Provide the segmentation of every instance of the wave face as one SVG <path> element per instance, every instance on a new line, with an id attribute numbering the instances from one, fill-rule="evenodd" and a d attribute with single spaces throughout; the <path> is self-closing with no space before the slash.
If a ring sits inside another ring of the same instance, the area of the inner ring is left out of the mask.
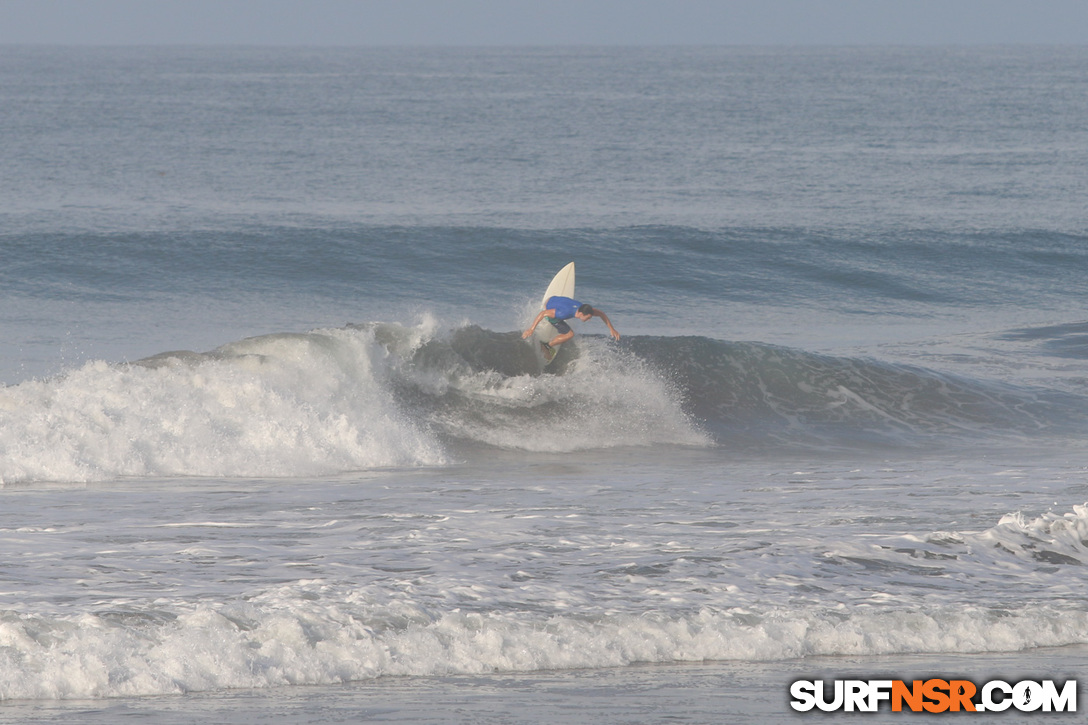
<path id="1" fill-rule="evenodd" d="M 413 326 L 378 323 L 246 339 L 206 353 L 169 352 L 122 366 L 93 361 L 58 377 L 10 386 L 0 393 L 0 478 L 7 482 L 42 480 L 82 481 L 124 476 L 304 476 L 374 468 L 444 465 L 450 461 L 450 448 L 467 445 L 542 452 L 659 445 L 721 446 L 749 451 L 862 449 L 1069 436 L 1085 430 L 1088 402 L 1074 393 L 963 378 L 911 366 L 817 354 L 765 344 L 725 342 L 703 337 L 630 337 L 618 345 L 587 335 L 565 346 L 553 367 L 541 375 L 533 354 L 517 332 L 495 332 L 471 325 L 440 334 L 432 319 Z"/>
<path id="2" fill-rule="evenodd" d="M 963 377 L 918 367 L 860 358 L 840 357 L 757 343 L 727 342 L 701 337 L 671 338 L 647 337 L 630 340 L 630 348 L 668 376 L 685 394 L 691 414 L 704 423 L 720 443 L 775 448 L 793 446 L 811 449 L 880 446 L 934 446 L 998 439 L 1072 436 L 1084 431 L 1088 418 L 1088 400 L 1077 394 Z"/>
<path id="3" fill-rule="evenodd" d="M 535 360 L 516 333 L 496 333 L 469 325 L 417 349 L 396 379 L 411 390 L 404 395 L 448 436 L 509 448 L 554 450 L 665 443 L 721 446 L 752 451 L 859 449 L 874 447 L 934 447 L 999 440 L 1054 438 L 1077 435 L 1088 427 L 1088 400 L 1074 393 L 965 377 L 918 367 L 861 358 L 839 357 L 755 342 L 728 342 L 705 337 L 629 336 L 616 346 L 602 338 L 582 335 L 564 347 L 552 374 L 535 377 Z M 540 424 L 542 420 L 570 422 L 570 429 Z"/>

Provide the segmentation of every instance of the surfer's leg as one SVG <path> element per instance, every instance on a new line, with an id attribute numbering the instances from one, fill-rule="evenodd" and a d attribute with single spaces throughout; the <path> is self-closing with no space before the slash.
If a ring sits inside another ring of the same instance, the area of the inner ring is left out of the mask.
<path id="1" fill-rule="evenodd" d="M 567 341 L 571 339 L 574 335 L 573 331 L 569 330 L 567 332 L 556 336 L 549 342 L 549 346 L 554 347 L 562 344 Z"/>
<path id="2" fill-rule="evenodd" d="M 549 346 L 554 346 L 559 345 L 571 339 L 574 335 L 573 331 L 566 321 L 547 318 L 551 323 L 558 334 L 548 342 Z"/>

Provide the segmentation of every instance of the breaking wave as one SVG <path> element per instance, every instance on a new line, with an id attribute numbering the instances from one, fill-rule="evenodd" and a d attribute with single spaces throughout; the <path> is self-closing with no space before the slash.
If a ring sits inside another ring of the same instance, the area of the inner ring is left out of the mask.
<path id="1" fill-rule="evenodd" d="M 564 347 L 554 366 L 543 372 L 517 332 L 495 332 L 471 325 L 441 333 L 432 319 L 413 325 L 377 323 L 245 339 L 206 353 L 168 352 L 127 365 L 93 361 L 57 377 L 26 382 L 0 390 L 0 481 L 83 481 L 126 476 L 302 476 L 375 468 L 443 465 L 482 446 L 531 451 L 561 451 L 654 445 L 721 446 L 759 452 L 792 447 L 812 451 L 888 446 L 939 446 L 965 441 L 1082 434 L 1088 420 L 1086 400 L 1073 393 L 961 378 L 920 368 L 863 359 L 834 357 L 757 343 L 725 342 L 703 337 L 629 337 L 619 344 L 584 335 Z"/>

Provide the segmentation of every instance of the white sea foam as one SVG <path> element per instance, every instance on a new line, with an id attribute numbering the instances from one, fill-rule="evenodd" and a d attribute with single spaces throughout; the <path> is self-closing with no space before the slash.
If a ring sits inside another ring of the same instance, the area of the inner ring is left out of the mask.
<path id="1" fill-rule="evenodd" d="M 390 675 L 424 676 L 620 666 L 638 662 L 733 660 L 780 660 L 823 655 L 1007 651 L 1088 642 L 1088 613 L 1045 607 L 1016 611 L 956 606 L 926 609 L 850 610 L 844 608 L 755 611 L 706 609 L 684 616 L 649 613 L 554 616 L 542 619 L 516 612 L 433 611 L 364 590 L 349 591 L 316 581 L 270 591 L 249 601 L 142 613 L 114 612 L 65 617 L 0 614 L 0 699 L 47 699 L 146 695 L 231 688 L 348 682 Z"/>
<path id="2" fill-rule="evenodd" d="M 894 536 L 874 529 L 869 510 L 883 510 L 886 490 L 862 470 L 810 474 L 792 486 L 789 506 L 763 486 L 733 488 L 687 480 L 697 471 L 687 468 L 682 482 L 656 469 L 630 487 L 618 480 L 582 495 L 583 479 L 485 482 L 446 470 L 392 479 L 372 489 L 360 481 L 273 485 L 223 501 L 223 490 L 150 489 L 145 502 L 91 488 L 55 512 L 56 492 L 46 489 L 10 497 L 12 528 L 0 528 L 5 554 L 35 550 L 33 566 L 10 565 L 12 588 L 0 593 L 0 699 L 89 698 L 355 681 L 387 676 L 423 676 L 612 667 L 641 662 L 740 660 L 781 661 L 815 656 L 1002 652 L 1088 642 L 1088 616 L 1076 576 L 1088 519 L 1088 505 L 1063 514 L 1009 514 L 983 530 Z M 775 524 L 744 515 L 771 498 Z M 851 500 L 829 499 L 848 480 Z M 765 475 L 757 480 L 787 482 L 789 476 Z M 913 491 L 924 492 L 925 481 L 913 480 Z M 849 521 L 858 505 L 864 521 Z"/>
<path id="3" fill-rule="evenodd" d="M 382 361 L 385 351 L 366 331 L 330 330 L 296 335 L 274 335 L 235 342 L 206 355 L 191 353 L 166 354 L 132 365 L 112 365 L 96 360 L 56 378 L 26 382 L 6 389 L 0 416 L 0 481 L 52 480 L 83 481 L 123 476 L 294 476 L 379 467 L 442 464 L 446 457 L 436 440 L 399 410 L 385 385 Z"/>
<path id="4" fill-rule="evenodd" d="M 1088 565 L 1088 504 L 1072 506 L 1074 511 L 1060 515 L 1050 512 L 1034 518 L 1027 518 L 1020 511 L 1003 516 L 997 526 L 985 531 L 979 538 L 980 542 L 1029 564 L 1034 567 L 1039 564 Z"/>

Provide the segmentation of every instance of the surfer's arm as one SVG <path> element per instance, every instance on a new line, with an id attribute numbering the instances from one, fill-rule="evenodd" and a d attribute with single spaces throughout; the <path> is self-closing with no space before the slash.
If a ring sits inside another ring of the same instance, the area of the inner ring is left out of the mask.
<path id="1" fill-rule="evenodd" d="M 619 340 L 620 338 L 620 334 L 614 327 L 605 313 L 598 309 L 594 308 L 594 316 L 600 317 L 605 323 L 614 339 Z"/>
<path id="2" fill-rule="evenodd" d="M 539 313 L 529 328 L 523 332 L 522 338 L 525 339 L 532 335 L 538 325 L 546 316 L 553 317 L 557 314 L 554 309 L 546 309 Z"/>

